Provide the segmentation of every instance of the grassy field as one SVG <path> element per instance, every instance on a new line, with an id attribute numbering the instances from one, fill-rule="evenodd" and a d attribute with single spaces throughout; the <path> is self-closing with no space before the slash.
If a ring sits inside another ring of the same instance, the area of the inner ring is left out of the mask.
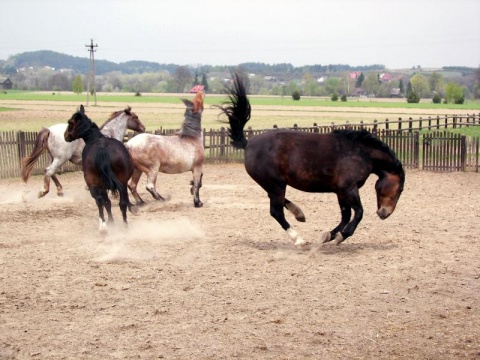
<path id="1" fill-rule="evenodd" d="M 351 123 L 371 123 L 375 120 L 383 121 L 387 118 L 392 121 L 411 118 L 415 119 L 449 115 L 453 115 L 480 114 L 480 102 L 468 102 L 462 105 L 444 104 L 435 104 L 426 99 L 417 104 L 408 104 L 405 99 L 385 99 L 351 98 L 346 102 L 333 102 L 329 99 L 316 97 L 303 97 L 297 102 L 290 97 L 270 96 L 249 96 L 252 107 L 252 117 L 248 125 L 255 129 L 272 128 L 275 124 L 279 127 L 291 127 L 295 124 L 302 127 L 311 126 L 315 123 L 319 125 Z M 0 131 L 37 131 L 43 127 L 67 121 L 80 104 L 86 104 L 86 94 L 77 95 L 70 92 L 55 93 L 47 92 L 8 91 L 7 93 L 0 93 Z M 193 94 L 144 94 L 140 96 L 124 93 L 97 93 L 97 102 L 95 106 L 93 97 L 89 96 L 89 105 L 85 107 L 90 118 L 100 124 L 106 120 L 111 112 L 131 106 L 148 129 L 155 130 L 160 128 L 177 129 L 182 125 L 184 106 L 180 99 L 185 98 L 192 98 Z M 217 129 L 227 125 L 221 120 L 227 120 L 223 117 L 219 117 L 220 112 L 214 105 L 221 105 L 226 99 L 226 95 L 214 95 L 208 94 L 205 99 L 205 108 L 202 120 L 203 127 L 207 129 Z"/>

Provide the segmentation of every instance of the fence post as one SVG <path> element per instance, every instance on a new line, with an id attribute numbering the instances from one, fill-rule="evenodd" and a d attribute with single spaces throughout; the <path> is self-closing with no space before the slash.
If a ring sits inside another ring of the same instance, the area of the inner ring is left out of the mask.
<path id="1" fill-rule="evenodd" d="M 421 132 L 422 128 L 422 124 L 423 120 L 422 117 L 420 117 L 419 122 L 419 129 Z"/>
<path id="2" fill-rule="evenodd" d="M 449 128 L 448 127 L 448 115 L 445 115 L 445 129 Z"/>
<path id="3" fill-rule="evenodd" d="M 376 118 L 373 123 L 374 123 L 373 128 L 373 133 L 376 134 L 377 134 L 377 128 L 378 126 Z"/>
<path id="4" fill-rule="evenodd" d="M 457 119 L 456 115 L 453 115 L 452 121 L 453 125 L 452 124 L 454 130 L 455 129 L 457 128 Z"/>
<path id="5" fill-rule="evenodd" d="M 414 155 L 413 153 L 414 159 L 413 158 L 414 164 L 414 166 L 417 170 L 419 167 L 420 151 L 420 147 L 419 132 L 417 131 L 415 131 L 414 136 Z"/>
<path id="6" fill-rule="evenodd" d="M 19 161 L 20 165 L 23 157 L 24 158 L 26 155 L 26 149 L 25 132 L 21 131 L 17 131 L 17 141 L 18 147 Z"/>
<path id="7" fill-rule="evenodd" d="M 429 115 L 428 120 L 428 130 L 431 130 L 431 118 Z"/>
<path id="8" fill-rule="evenodd" d="M 409 131 L 407 132 L 411 133 L 412 132 L 413 122 L 412 117 L 410 117 L 409 120 Z"/>
<path id="9" fill-rule="evenodd" d="M 387 117 L 385 121 L 385 126 L 386 130 L 389 130 L 389 121 Z"/>
<path id="10" fill-rule="evenodd" d="M 226 133 L 226 129 L 223 127 L 221 127 L 220 134 L 220 157 L 223 158 L 225 154 L 225 149 Z"/>
<path id="11" fill-rule="evenodd" d="M 402 119 L 403 118 L 399 117 L 398 126 L 398 131 L 401 131 L 402 129 Z"/>
<path id="12" fill-rule="evenodd" d="M 437 130 L 441 129 L 440 128 L 440 118 L 437 114 Z"/>
<path id="13" fill-rule="evenodd" d="M 465 172 L 466 170 L 466 158 L 467 154 L 466 145 L 466 137 L 467 136 L 463 135 L 461 137 L 461 171 Z"/>

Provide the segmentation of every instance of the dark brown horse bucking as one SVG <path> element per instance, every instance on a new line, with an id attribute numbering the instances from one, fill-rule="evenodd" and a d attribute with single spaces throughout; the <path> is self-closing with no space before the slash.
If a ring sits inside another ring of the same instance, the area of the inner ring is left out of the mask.
<path id="1" fill-rule="evenodd" d="M 137 205 L 145 204 L 137 192 L 137 186 L 142 174 L 147 173 L 147 189 L 156 200 L 165 200 L 157 191 L 156 186 L 157 176 L 159 172 L 170 174 L 178 174 L 191 171 L 193 175 L 191 193 L 194 197 L 194 207 L 200 207 L 204 204 L 200 201 L 199 192 L 202 185 L 203 167 L 205 159 L 203 140 L 203 133 L 201 127 L 201 119 L 203 108 L 203 92 L 198 92 L 192 102 L 186 99 L 182 100 L 186 106 L 185 117 L 181 130 L 175 134 L 169 136 L 149 134 L 145 133 L 136 136 L 129 140 L 126 145 L 132 157 L 135 169 L 128 186 L 136 200 Z"/>
<path id="2" fill-rule="evenodd" d="M 341 211 L 341 221 L 334 229 L 324 234 L 322 242 L 334 241 L 337 245 L 352 235 L 363 216 L 363 208 L 360 200 L 359 191 L 371 173 L 379 176 L 375 186 L 377 197 L 377 215 L 383 220 L 391 215 L 404 188 L 405 174 L 401 163 L 391 149 L 374 135 L 367 131 L 337 130 L 328 134 L 308 133 L 295 130 L 273 130 L 247 140 L 243 128 L 250 118 L 251 108 L 241 76 L 235 75 L 233 86 L 228 89 L 229 100 L 219 107 L 228 118 L 230 126 L 229 134 L 234 146 L 245 150 L 245 167 L 248 174 L 267 192 L 270 199 L 270 213 L 287 233 L 296 246 L 302 246 L 308 244 L 290 225 L 285 218 L 283 207 L 290 211 L 298 221 L 305 222 L 305 217 L 301 209 L 285 197 L 287 185 L 302 191 L 324 193 L 331 192 L 336 193 Z M 355 213 L 352 220 L 352 208 Z"/>
<path id="3" fill-rule="evenodd" d="M 70 142 L 80 139 L 85 140 L 85 146 L 82 152 L 82 168 L 85 180 L 91 195 L 95 199 L 99 213 L 99 229 L 101 233 L 107 233 L 107 226 L 104 215 L 104 207 L 108 215 L 108 221 L 113 223 L 113 218 L 111 210 L 111 203 L 109 199 L 107 191 L 111 190 L 113 194 L 119 194 L 120 199 L 119 203 L 124 223 L 127 224 L 127 217 L 126 213 L 127 207 L 131 212 L 133 205 L 129 202 L 127 183 L 133 172 L 133 164 L 130 156 L 125 146 L 117 139 L 105 137 L 101 132 L 97 125 L 86 116 L 83 105 L 82 105 L 77 113 L 72 115 L 64 134 L 65 141 Z"/>

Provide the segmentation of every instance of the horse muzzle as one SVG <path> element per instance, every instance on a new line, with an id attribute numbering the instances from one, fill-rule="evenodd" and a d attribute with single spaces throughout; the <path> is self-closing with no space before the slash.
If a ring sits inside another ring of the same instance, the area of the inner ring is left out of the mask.
<path id="1" fill-rule="evenodd" d="M 389 207 L 382 207 L 378 209 L 377 212 L 376 212 L 380 219 L 384 220 L 390 216 L 393 212 L 393 209 Z"/>

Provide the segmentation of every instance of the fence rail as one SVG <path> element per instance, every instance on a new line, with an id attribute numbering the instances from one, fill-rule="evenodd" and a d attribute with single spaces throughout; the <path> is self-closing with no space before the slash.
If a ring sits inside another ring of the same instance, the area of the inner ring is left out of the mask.
<path id="1" fill-rule="evenodd" d="M 374 133 L 392 148 L 402 162 L 405 168 L 420 169 L 431 171 L 472 171 L 479 172 L 479 164 L 480 138 L 466 136 L 449 132 L 445 130 L 471 126 L 480 126 L 480 114 L 465 116 L 448 116 L 424 119 L 413 119 L 393 121 L 386 120 L 381 122 L 376 121 L 369 123 L 330 125 L 326 126 L 298 127 L 294 125 L 292 129 L 309 132 L 326 133 L 336 129 L 365 129 Z M 21 159 L 30 154 L 37 136 L 37 132 L 10 131 L 0 133 L 0 178 L 12 178 L 21 176 Z M 243 162 L 244 151 L 231 147 L 227 129 L 216 129 L 204 130 L 204 146 L 206 150 L 206 161 L 211 163 L 226 162 Z M 46 151 L 38 160 L 31 174 L 43 174 L 45 169 L 51 162 L 50 155 Z M 267 131 L 274 131 L 275 125 L 273 129 L 255 130 L 248 128 L 245 133 L 248 139 Z M 81 167 L 69 162 L 61 167 L 60 172 L 81 170 Z M 154 134 L 171 135 L 175 130 L 157 129 Z M 126 140 L 135 135 L 129 131 L 126 136 Z M 420 135 L 420 130 L 426 131 Z"/>

